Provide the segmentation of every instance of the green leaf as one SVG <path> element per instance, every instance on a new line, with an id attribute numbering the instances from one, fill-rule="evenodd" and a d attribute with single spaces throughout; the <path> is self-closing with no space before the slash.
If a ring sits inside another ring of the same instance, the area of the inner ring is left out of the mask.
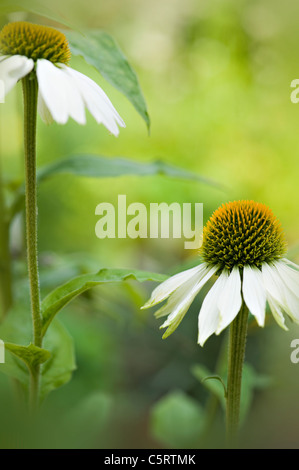
<path id="1" fill-rule="evenodd" d="M 37 174 L 38 184 L 53 175 L 60 174 L 70 174 L 79 176 L 96 178 L 101 177 L 116 177 L 128 175 L 147 176 L 158 175 L 169 176 L 174 178 L 190 180 L 196 181 L 211 185 L 217 186 L 216 182 L 205 178 L 197 174 L 163 162 L 159 160 L 147 163 L 143 163 L 136 161 L 120 157 L 107 157 L 99 155 L 83 155 L 70 156 L 70 157 L 56 161 L 39 169 Z"/>
<path id="2" fill-rule="evenodd" d="M 163 162 L 159 160 L 152 162 L 144 163 L 120 157 L 107 157 L 99 155 L 83 155 L 69 156 L 59 160 L 40 168 L 37 173 L 37 179 L 38 185 L 52 176 L 63 174 L 69 174 L 84 177 L 101 178 L 127 176 L 125 175 L 147 176 L 160 175 L 180 179 L 195 181 L 210 185 L 220 189 L 224 189 L 221 185 L 197 174 Z M 18 189 L 15 199 L 10 210 L 10 217 L 12 220 L 14 216 L 23 209 L 25 200 L 24 191 L 24 187 L 22 184 Z"/>
<path id="3" fill-rule="evenodd" d="M 44 339 L 44 345 L 51 353 L 51 357 L 42 367 L 41 374 L 42 374 L 40 395 L 42 400 L 43 398 L 52 391 L 67 383 L 71 378 L 73 372 L 76 368 L 74 345 L 72 338 L 64 326 L 58 321 L 58 320 L 54 320 Z"/>
<path id="4" fill-rule="evenodd" d="M 204 423 L 204 413 L 201 407 L 196 401 L 180 391 L 175 391 L 158 401 L 153 408 L 151 414 L 151 430 L 153 437 L 161 442 L 165 445 L 175 448 L 194 448 L 198 443 Z"/>
<path id="5" fill-rule="evenodd" d="M 43 335 L 46 332 L 49 325 L 56 314 L 68 303 L 74 298 L 85 291 L 91 288 L 104 283 L 127 281 L 128 280 L 135 280 L 139 282 L 150 281 L 156 281 L 161 282 L 165 280 L 167 276 L 160 274 L 143 271 L 126 269 L 102 269 L 98 272 L 93 274 L 86 274 L 75 278 L 54 290 L 42 301 L 43 329 Z"/>
<path id="6" fill-rule="evenodd" d="M 127 97 L 141 116 L 145 121 L 149 130 L 150 125 L 150 121 L 146 105 L 136 74 L 113 38 L 105 32 L 100 30 L 92 30 L 83 34 L 72 31 L 66 33 L 72 53 L 79 56 L 83 57 L 85 61 L 95 67 L 98 72 L 113 86 Z"/>
<path id="7" fill-rule="evenodd" d="M 28 390 L 29 384 L 29 373 L 28 368 L 36 359 L 39 363 L 43 363 L 42 368 L 41 393 L 43 399 L 46 394 L 69 381 L 73 371 L 76 367 L 75 362 L 73 340 L 67 331 L 58 320 L 54 321 L 51 328 L 44 337 L 44 349 L 38 348 L 32 345 L 25 347 L 16 345 L 15 343 L 30 343 L 32 333 L 31 314 L 30 307 L 24 298 L 23 302 L 16 305 L 11 309 L 5 319 L 0 326 L 0 337 L 5 343 L 5 347 L 13 354 L 6 354 L 5 363 L 0 365 L 0 372 L 16 379 Z"/>
<path id="8" fill-rule="evenodd" d="M 50 358 L 51 354 L 50 352 L 44 349 L 38 347 L 30 343 L 29 346 L 23 346 L 5 342 L 5 349 L 9 351 L 24 362 L 27 366 L 30 369 L 36 365 L 41 364 L 45 362 Z"/>
<path id="9" fill-rule="evenodd" d="M 4 320 L 0 325 L 0 337 L 4 342 L 6 344 L 10 343 L 17 344 L 29 344 L 31 341 L 31 316 L 30 307 L 25 304 L 17 304 L 9 311 Z M 29 383 L 29 373 L 27 365 L 14 354 L 5 354 L 5 363 L 0 364 L 0 372 L 1 372 L 19 381 L 27 388 Z"/>
<path id="10" fill-rule="evenodd" d="M 1 0 L 0 5 L 0 14 L 8 14 L 14 12 L 21 12 L 23 11 L 35 14 L 36 15 L 44 17 L 56 22 L 61 23 L 59 24 L 73 28 L 75 27 L 69 23 L 64 17 L 60 16 L 55 12 L 43 4 L 36 0 L 23 0 L 17 1 L 5 0 Z"/>

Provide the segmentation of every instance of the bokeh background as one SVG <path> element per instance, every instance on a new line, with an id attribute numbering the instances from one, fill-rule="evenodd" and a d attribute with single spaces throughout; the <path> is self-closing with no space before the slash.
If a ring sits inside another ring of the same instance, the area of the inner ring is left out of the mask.
<path id="1" fill-rule="evenodd" d="M 290 101 L 291 81 L 299 76 L 299 4 L 294 0 L 286 0 L 283 4 L 277 0 L 151 0 L 111 0 L 107 2 L 72 0 L 52 0 L 51 8 L 79 28 L 101 28 L 113 35 L 137 73 L 147 103 L 151 121 L 150 136 L 143 121 L 126 99 L 80 59 L 73 58 L 71 65 L 96 80 L 104 89 L 125 121 L 127 126 L 116 139 L 90 118 L 84 128 L 71 121 L 66 126 L 38 124 L 38 166 L 67 156 L 83 153 L 127 157 L 140 162 L 148 162 L 159 159 L 197 173 L 219 183 L 222 187 L 161 176 L 139 178 L 130 176 L 113 179 L 100 179 L 56 176 L 39 187 L 39 240 L 42 290 L 46 293 L 72 276 L 106 267 L 138 268 L 169 274 L 195 262 L 198 254 L 184 249 L 184 240 L 98 240 L 95 235 L 95 207 L 101 202 L 117 203 L 117 194 L 126 194 L 128 203 L 133 202 L 203 202 L 205 221 L 221 203 L 237 199 L 252 199 L 269 205 L 284 227 L 289 247 L 289 258 L 299 263 L 298 187 L 299 165 L 299 106 Z M 128 283 L 96 289 L 79 298 L 60 313 L 60 318 L 75 339 L 77 368 L 70 382 L 50 395 L 44 405 L 41 429 L 30 445 L 50 447 L 138 448 L 205 447 L 224 447 L 224 418 L 222 408 L 194 373 L 194 366 L 206 367 L 213 373 L 225 359 L 225 334 L 210 339 L 204 348 L 197 346 L 197 316 L 203 296 L 196 300 L 180 327 L 171 337 L 164 341 L 152 311 L 139 311 L 155 284 L 139 285 Z M 299 447 L 299 365 L 290 361 L 291 341 L 299 336 L 299 327 L 288 322 L 289 332 L 283 332 L 269 316 L 267 326 L 261 330 L 252 322 L 249 333 L 246 360 L 258 376 L 250 393 L 250 409 L 242 428 L 242 446 L 256 448 Z M 19 87 L 8 95 L 5 105 L 1 105 L 1 155 L 3 170 L 8 179 L 23 179 L 22 132 L 22 95 Z M 25 276 L 21 257 L 20 219 L 12 230 L 12 247 L 15 257 L 15 277 Z M 29 446 L 27 437 L 13 432 L 2 436 L 1 447 Z M 10 402 L 12 390 L 7 378 L 0 376 L 2 402 Z M 18 14 L 8 19 L 23 19 L 49 24 L 44 18 Z M 170 433 L 175 427 L 180 433 Z"/>

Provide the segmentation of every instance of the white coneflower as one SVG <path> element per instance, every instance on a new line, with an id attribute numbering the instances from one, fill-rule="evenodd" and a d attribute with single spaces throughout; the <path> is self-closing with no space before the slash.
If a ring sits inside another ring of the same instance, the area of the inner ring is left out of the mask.
<path id="1" fill-rule="evenodd" d="M 286 330 L 284 312 L 295 322 L 299 324 L 299 266 L 282 257 L 286 250 L 286 244 L 280 223 L 267 206 L 253 201 L 235 201 L 223 205 L 215 211 L 204 229 L 202 246 L 200 250 L 203 261 L 199 266 L 177 274 L 161 284 L 154 290 L 150 299 L 143 308 L 151 307 L 169 298 L 167 303 L 155 313 L 156 317 L 168 316 L 160 328 L 167 328 L 163 338 L 169 336 L 179 325 L 199 291 L 213 275 L 217 275 L 217 280 L 205 297 L 198 318 L 198 343 L 202 346 L 213 333 L 218 334 L 230 324 L 238 314 L 244 301 L 252 315 L 254 315 L 259 326 L 264 326 L 267 301 L 276 322 Z"/>
<path id="2" fill-rule="evenodd" d="M 70 117 L 80 124 L 86 124 L 85 108 L 87 108 L 98 123 L 102 123 L 111 133 L 117 136 L 119 132 L 118 126 L 126 127 L 122 119 L 103 90 L 91 79 L 68 66 L 71 55 L 67 39 L 62 33 L 53 28 L 24 22 L 15 22 L 5 25 L 0 34 L 0 78 L 4 83 L 5 95 L 15 86 L 18 81 L 28 75 L 33 71 L 36 73 L 39 91 L 38 98 L 38 108 L 41 118 L 49 125 L 53 120 L 60 124 L 65 124 Z"/>

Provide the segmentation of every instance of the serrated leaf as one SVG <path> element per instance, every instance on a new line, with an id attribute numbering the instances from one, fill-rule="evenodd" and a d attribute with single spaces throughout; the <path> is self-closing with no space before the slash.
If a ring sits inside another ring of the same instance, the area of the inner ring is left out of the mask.
<path id="1" fill-rule="evenodd" d="M 154 437 L 165 445 L 175 448 L 194 448 L 198 443 L 204 423 L 204 412 L 200 405 L 193 399 L 189 397 L 184 393 L 180 391 L 175 391 L 164 397 L 155 404 L 151 412 L 151 431 Z"/>
<path id="2" fill-rule="evenodd" d="M 49 325 L 56 314 L 68 303 L 74 298 L 85 291 L 100 284 L 114 282 L 120 282 L 128 280 L 135 280 L 139 282 L 152 281 L 156 281 L 161 282 L 165 280 L 167 276 L 160 274 L 137 270 L 131 269 L 102 269 L 96 273 L 79 276 L 59 287 L 52 292 L 43 300 L 42 305 L 43 327 L 43 333 L 44 335 Z"/>
<path id="3" fill-rule="evenodd" d="M 36 0 L 22 0 L 18 1 L 6 0 L 1 0 L 0 5 L 0 14 L 8 14 L 14 12 L 23 12 L 21 11 L 32 13 L 36 15 L 44 17 L 68 27 L 73 28 L 75 27 L 70 23 L 62 16 L 58 16 L 56 12 L 55 12 L 47 6 L 41 3 Z"/>
<path id="4" fill-rule="evenodd" d="M 142 93 L 136 74 L 130 65 L 128 61 L 113 38 L 105 32 L 100 30 L 91 30 L 83 34 L 72 31 L 66 33 L 70 46 L 72 54 L 83 57 L 87 63 L 95 67 L 98 72 L 113 86 L 127 97 L 144 120 L 148 128 L 150 127 L 150 121 L 145 100 Z"/>

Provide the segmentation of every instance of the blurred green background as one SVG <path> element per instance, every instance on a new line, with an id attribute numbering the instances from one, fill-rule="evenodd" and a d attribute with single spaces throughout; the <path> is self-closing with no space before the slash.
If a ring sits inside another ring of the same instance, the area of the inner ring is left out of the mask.
<path id="1" fill-rule="evenodd" d="M 151 0 L 111 0 L 107 2 L 72 0 L 53 0 L 50 8 L 80 28 L 103 28 L 115 38 L 138 75 L 151 118 L 151 131 L 149 136 L 145 125 L 130 103 L 79 58 L 72 59 L 71 66 L 90 76 L 102 86 L 126 123 L 117 140 L 90 117 L 84 128 L 71 121 L 66 126 L 38 124 L 38 166 L 67 156 L 82 153 L 128 157 L 144 163 L 160 159 L 221 183 L 226 189 L 161 176 L 140 178 L 94 179 L 58 176 L 42 184 L 39 189 L 39 240 L 42 289 L 45 293 L 78 273 L 95 271 L 103 267 L 131 267 L 165 273 L 177 272 L 182 264 L 194 262 L 197 254 L 184 249 L 184 240 L 98 240 L 95 235 L 95 207 L 101 202 L 117 203 L 117 194 L 127 194 L 127 202 L 204 202 L 204 220 L 223 202 L 238 199 L 252 199 L 269 205 L 284 227 L 290 250 L 288 257 L 299 263 L 298 239 L 299 106 L 290 101 L 290 82 L 299 76 L 298 20 L 299 6 L 295 0 L 286 0 L 283 4 L 277 0 L 201 0 Z M 23 446 L 120 448 L 207 447 L 225 446 L 223 412 L 211 399 L 208 391 L 194 375 L 193 366 L 202 363 L 214 373 L 221 350 L 225 349 L 225 334 L 211 338 L 203 349 L 197 346 L 197 315 L 203 297 L 197 299 L 178 330 L 165 342 L 151 311 L 139 311 L 154 285 L 128 285 L 98 288 L 75 301 L 61 313 L 60 317 L 75 339 L 77 366 L 72 381 L 49 396 L 43 408 L 42 429 L 29 444 L 22 433 L 17 437 L 13 430 L 2 436 L 1 447 Z M 291 340 L 299 336 L 299 327 L 289 323 L 290 331 L 285 334 L 269 317 L 266 329 L 257 328 L 253 321 L 248 340 L 246 360 L 258 373 L 272 378 L 270 385 L 253 392 L 250 412 L 242 428 L 242 445 L 248 447 L 299 447 L 299 409 L 297 402 L 299 387 L 299 366 L 290 362 Z M 1 107 L 1 154 L 3 170 L 7 178 L 23 179 L 21 86 L 16 88 Z M 12 231 L 12 248 L 18 259 L 21 244 L 19 220 Z M 207 404 L 214 419 L 205 440 L 200 436 L 207 419 L 203 410 Z M 0 377 L 2 400 L 10 403 L 11 389 L 6 377 Z M 15 14 L 8 19 L 23 19 L 50 24 L 40 17 Z M 14 275 L 22 277 L 25 267 L 16 259 Z M 181 429 L 181 436 L 168 436 L 172 427 Z"/>

